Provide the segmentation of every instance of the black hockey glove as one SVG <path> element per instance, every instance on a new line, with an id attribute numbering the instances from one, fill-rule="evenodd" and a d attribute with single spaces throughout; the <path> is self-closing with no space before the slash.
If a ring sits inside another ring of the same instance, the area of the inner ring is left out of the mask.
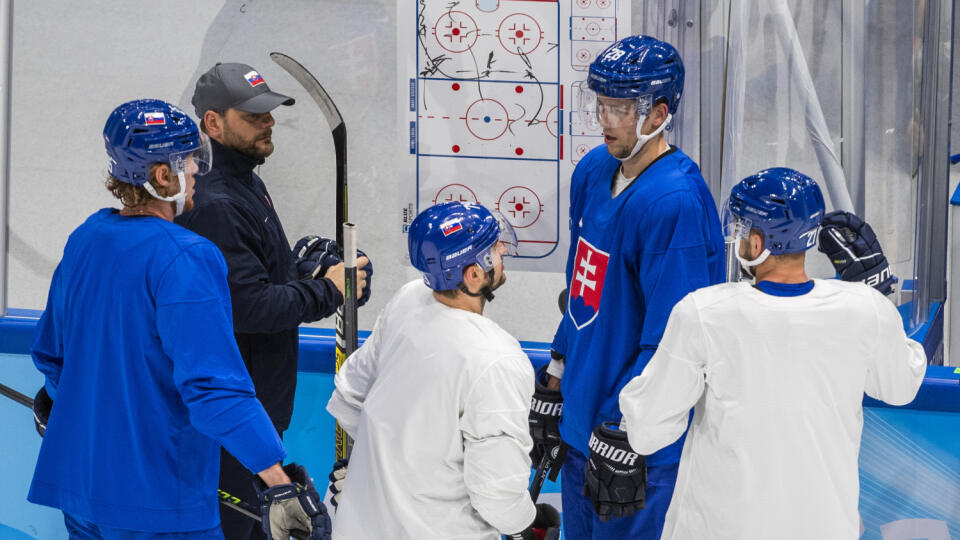
<path id="1" fill-rule="evenodd" d="M 342 262 L 339 246 L 335 240 L 324 238 L 314 235 L 308 235 L 298 240 L 293 249 L 293 254 L 299 278 L 304 279 L 313 279 L 323 277 L 329 268 Z M 370 288 L 373 272 L 372 261 L 360 269 L 366 273 L 366 284 L 360 292 L 357 305 L 362 306 L 370 299 Z M 366 257 L 365 253 L 358 249 L 358 257 Z"/>
<path id="2" fill-rule="evenodd" d="M 892 293 L 897 279 L 891 272 L 878 240 L 870 225 L 852 213 L 841 211 L 836 211 L 826 214 L 821 224 L 818 250 L 828 256 L 836 271 L 844 281 L 861 281 L 873 287 L 885 295 Z"/>
<path id="3" fill-rule="evenodd" d="M 506 535 L 506 540 L 558 540 L 560 536 L 560 526 L 561 522 L 559 513 L 553 506 L 544 503 L 536 504 L 536 514 L 534 519 L 530 526 L 523 530 L 517 533 Z"/>
<path id="4" fill-rule="evenodd" d="M 48 422 L 53 403 L 44 386 L 42 386 L 36 395 L 33 401 L 33 411 L 36 430 L 41 437 L 45 435 L 46 426 Z"/>
<path id="5" fill-rule="evenodd" d="M 528 419 L 529 430 L 533 441 L 533 447 L 530 454 L 534 467 L 539 464 L 545 452 L 549 452 L 561 442 L 559 431 L 559 425 L 562 413 L 563 399 L 560 391 L 547 388 L 546 381 L 548 376 L 546 372 L 547 366 L 545 365 L 536 371 L 535 390 L 531 402 L 531 407 Z"/>
<path id="6" fill-rule="evenodd" d="M 331 497 L 330 501 L 336 511 L 339 504 L 339 498 L 347 472 L 348 463 L 349 459 L 341 459 L 336 461 L 331 472 L 328 477 L 330 483 L 329 490 L 331 494 Z"/>
<path id="7" fill-rule="evenodd" d="M 267 487 L 258 477 L 254 480 L 261 517 L 261 526 L 268 540 L 287 540 L 292 536 L 299 539 L 316 540 L 329 540 L 332 533 L 331 521 L 325 507 L 304 467 L 291 462 L 282 468 L 294 483 Z"/>
<path id="8" fill-rule="evenodd" d="M 601 521 L 630 516 L 645 507 L 645 495 L 646 473 L 645 458 L 634 451 L 629 445 L 626 432 L 620 430 L 614 422 L 605 422 L 595 428 L 589 440 L 590 455 L 585 467 L 584 488 L 584 495 L 590 498 Z"/>

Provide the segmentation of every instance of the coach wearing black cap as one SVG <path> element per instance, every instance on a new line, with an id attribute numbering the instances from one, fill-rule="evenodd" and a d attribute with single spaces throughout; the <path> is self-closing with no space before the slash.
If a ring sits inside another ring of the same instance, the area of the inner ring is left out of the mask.
<path id="1" fill-rule="evenodd" d="M 202 130 L 210 136 L 213 153 L 213 168 L 196 182 L 193 210 L 177 218 L 177 223 L 209 239 L 218 246 L 226 259 L 236 339 L 259 398 L 279 433 L 288 427 L 292 414 L 297 371 L 298 325 L 332 315 L 343 300 L 344 274 L 342 262 L 330 266 L 315 279 L 299 279 L 293 256 L 276 210 L 264 183 L 253 170 L 273 152 L 272 129 L 275 122 L 271 112 L 281 105 L 292 106 L 294 99 L 270 90 L 260 73 L 248 65 L 236 63 L 218 63 L 198 79 L 192 101 Z M 249 502 L 255 501 L 254 475 L 224 450 L 221 460 L 221 488 Z M 257 523 L 233 510 L 221 510 L 222 529 L 227 540 L 266 538 Z M 363 257 L 357 264 L 362 267 L 367 261 Z M 362 271 L 358 278 L 362 287 L 364 280 Z"/>

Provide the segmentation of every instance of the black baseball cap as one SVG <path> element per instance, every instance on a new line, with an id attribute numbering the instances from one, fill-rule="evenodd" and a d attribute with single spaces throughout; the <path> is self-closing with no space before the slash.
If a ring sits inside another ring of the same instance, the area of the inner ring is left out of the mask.
<path id="1" fill-rule="evenodd" d="M 258 114 L 268 112 L 281 105 L 293 105 L 296 101 L 288 96 L 271 91 L 261 75 L 249 65 L 238 63 L 218 63 L 198 79 L 191 102 L 194 106 L 197 117 L 202 119 L 205 112 L 209 110 L 222 111 L 231 108 Z"/>

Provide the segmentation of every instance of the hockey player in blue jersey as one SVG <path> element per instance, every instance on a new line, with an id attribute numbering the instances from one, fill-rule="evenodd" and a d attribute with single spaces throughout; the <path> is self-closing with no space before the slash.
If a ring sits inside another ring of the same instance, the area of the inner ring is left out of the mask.
<path id="1" fill-rule="evenodd" d="M 173 218 L 191 207 L 195 175 L 209 170 L 211 148 L 195 123 L 180 109 L 159 100 L 137 100 L 118 106 L 108 118 L 103 134 L 109 159 L 107 187 L 123 204 L 120 210 L 105 208 L 93 214 L 71 234 L 52 279 L 46 308 L 38 324 L 32 348 L 34 363 L 46 378 L 34 404 L 38 431 L 44 436 L 28 497 L 31 502 L 61 509 L 71 539 L 220 539 L 217 486 L 220 445 L 226 448 L 258 476 L 261 518 L 268 538 L 288 539 L 292 531 L 314 540 L 329 539 L 329 519 L 303 467 L 279 464 L 287 456 L 273 425 L 257 398 L 234 339 L 226 264 L 215 244 L 173 223 Z"/>
<path id="2" fill-rule="evenodd" d="M 602 127 L 605 144 L 593 149 L 578 164 L 571 179 L 570 246 L 566 268 L 568 292 L 567 308 L 553 341 L 554 358 L 546 377 L 538 378 L 537 400 L 563 400 L 559 436 L 569 447 L 561 468 L 564 532 L 570 540 L 611 538 L 658 539 L 676 478 L 681 441 L 646 458 L 646 480 L 637 456 L 626 451 L 590 452 L 627 445 L 624 433 L 601 427 L 601 423 L 622 419 L 616 396 L 627 382 L 641 372 L 657 348 L 672 306 L 689 292 L 724 280 L 724 246 L 716 206 L 696 164 L 662 136 L 677 110 L 682 92 L 684 72 L 681 58 L 673 46 L 648 36 L 630 36 L 610 46 L 591 64 L 586 84 L 581 86 L 578 112 L 584 121 Z M 532 429 L 542 449 L 556 438 L 540 429 Z M 531 427 L 543 425 L 536 412 L 531 413 Z M 615 484 L 624 478 L 631 486 L 626 490 Z"/>

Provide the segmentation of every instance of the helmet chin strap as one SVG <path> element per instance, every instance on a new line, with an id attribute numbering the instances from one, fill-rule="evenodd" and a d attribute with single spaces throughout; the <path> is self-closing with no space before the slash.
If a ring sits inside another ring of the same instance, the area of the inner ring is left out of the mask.
<path id="1" fill-rule="evenodd" d="M 645 144 L 658 135 L 669 125 L 672 120 L 672 114 L 668 114 L 668 115 L 664 122 L 655 130 L 649 134 L 641 134 L 642 127 L 649 115 L 645 115 L 642 120 L 638 120 L 636 131 L 638 140 L 630 154 L 624 158 L 616 157 L 619 161 L 624 162 L 629 160 L 635 156 L 642 148 Z"/>
<path id="2" fill-rule="evenodd" d="M 740 243 L 743 239 L 738 237 L 735 247 L 735 255 L 738 260 L 746 271 L 756 279 L 755 267 L 763 263 L 771 254 L 769 250 L 765 248 L 758 257 L 751 261 L 749 261 L 740 255 Z"/>
<path id="3" fill-rule="evenodd" d="M 176 203 L 175 217 L 182 215 L 185 204 L 185 198 L 186 194 L 185 187 L 186 184 L 184 172 L 178 172 L 177 175 L 180 182 L 180 191 L 175 195 L 167 197 L 163 197 L 159 196 L 154 188 L 149 181 L 143 184 L 144 189 L 154 198 L 163 201 Z"/>
<path id="4" fill-rule="evenodd" d="M 492 268 L 487 274 L 489 281 L 481 289 L 478 293 L 470 292 L 462 281 L 458 286 L 459 290 L 471 297 L 483 297 L 488 302 L 492 302 L 494 296 L 491 287 L 494 280 L 494 271 Z"/>

